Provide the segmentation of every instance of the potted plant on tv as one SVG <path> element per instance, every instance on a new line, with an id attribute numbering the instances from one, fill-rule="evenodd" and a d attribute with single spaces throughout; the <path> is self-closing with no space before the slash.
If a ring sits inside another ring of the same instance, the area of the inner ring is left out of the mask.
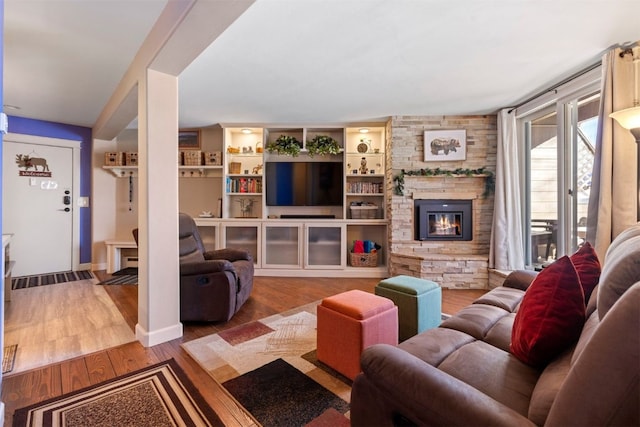
<path id="1" fill-rule="evenodd" d="M 281 135 L 275 141 L 267 143 L 266 150 L 270 153 L 275 153 L 281 155 L 289 155 L 295 157 L 300 153 L 301 148 L 301 144 L 295 137 L 287 135 Z"/>
<path id="2" fill-rule="evenodd" d="M 323 135 L 316 135 L 313 139 L 307 142 L 306 146 L 309 156 L 320 155 L 328 155 L 339 154 L 341 149 L 337 141 L 333 138 L 329 136 Z"/>

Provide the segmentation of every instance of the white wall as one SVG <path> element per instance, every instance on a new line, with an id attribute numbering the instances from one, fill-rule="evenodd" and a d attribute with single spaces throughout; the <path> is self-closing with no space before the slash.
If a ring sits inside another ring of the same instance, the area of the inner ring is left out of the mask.
<path id="1" fill-rule="evenodd" d="M 105 240 L 114 239 L 116 231 L 116 219 L 115 215 L 114 202 L 116 195 L 116 179 L 110 172 L 103 169 L 105 153 L 116 151 L 116 140 L 109 141 L 94 139 L 93 144 L 93 152 L 92 161 L 93 165 L 92 188 L 90 202 L 92 206 L 92 270 L 99 270 L 106 269 L 106 249 L 104 243 Z"/>

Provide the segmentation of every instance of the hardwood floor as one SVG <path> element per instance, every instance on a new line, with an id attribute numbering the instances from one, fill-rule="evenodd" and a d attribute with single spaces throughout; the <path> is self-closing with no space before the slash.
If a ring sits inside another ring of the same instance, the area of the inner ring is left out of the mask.
<path id="1" fill-rule="evenodd" d="M 3 376 L 1 399 L 5 404 L 5 426 L 11 426 L 13 413 L 18 408 L 26 406 L 95 384 L 170 358 L 174 358 L 201 392 L 205 399 L 227 426 L 255 426 L 255 422 L 227 393 L 220 385 L 216 382 L 180 347 L 182 343 L 271 315 L 351 289 L 357 289 L 372 292 L 379 279 L 359 279 L 256 277 L 251 297 L 242 308 L 229 322 L 214 324 L 188 323 L 184 325 L 184 334 L 181 338 L 146 349 L 137 341 L 21 373 Z M 129 327 L 133 330 L 137 321 L 137 287 L 129 285 L 111 285 L 104 288 L 122 313 Z M 487 291 L 480 290 L 453 290 L 443 289 L 443 312 L 453 314 Z M 106 277 L 105 272 L 95 272 L 101 280 Z"/>
<path id="2" fill-rule="evenodd" d="M 95 286 L 95 279 L 91 279 L 30 288 L 12 290 L 11 301 L 5 304 L 4 346 L 19 344 L 14 364 L 13 372 L 21 372 L 133 341 L 136 336 L 103 286 Z"/>

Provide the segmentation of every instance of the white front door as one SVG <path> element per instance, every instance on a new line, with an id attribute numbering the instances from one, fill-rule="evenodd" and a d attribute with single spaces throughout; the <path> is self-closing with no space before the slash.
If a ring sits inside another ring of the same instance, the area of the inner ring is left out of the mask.
<path id="1" fill-rule="evenodd" d="M 11 258 L 16 261 L 12 272 L 13 276 L 19 276 L 49 273 L 72 270 L 74 193 L 73 188 L 73 148 L 5 141 L 3 151 L 3 233 L 13 233 L 11 241 Z"/>

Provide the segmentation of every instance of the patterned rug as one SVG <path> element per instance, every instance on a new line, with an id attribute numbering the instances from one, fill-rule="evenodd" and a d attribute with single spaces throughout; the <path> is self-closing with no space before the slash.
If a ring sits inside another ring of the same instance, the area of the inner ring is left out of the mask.
<path id="1" fill-rule="evenodd" d="M 93 272 L 86 270 L 88 271 L 73 271 L 61 272 L 38 275 L 16 277 L 12 278 L 12 290 L 19 289 L 28 288 L 59 283 L 90 279 L 94 278 Z"/>
<path id="2" fill-rule="evenodd" d="M 98 285 L 138 285 L 138 275 L 117 275 L 98 283 Z"/>
<path id="3" fill-rule="evenodd" d="M 223 426 L 221 420 L 208 405 L 195 387 L 174 360 L 170 359 L 159 364 L 71 393 L 28 407 L 16 410 L 14 414 L 13 426 L 114 426 L 169 426 L 182 425 L 205 426 Z"/>
<path id="4" fill-rule="evenodd" d="M 100 285 L 138 285 L 138 267 L 128 267 L 112 273 L 112 277 L 103 281 L 98 283 Z"/>
<path id="5" fill-rule="evenodd" d="M 316 355 L 316 308 L 319 301 L 301 307 L 182 344 L 183 348 L 215 379 L 219 382 L 265 427 L 280 425 L 348 425 L 348 404 L 350 400 L 351 381 L 317 360 Z"/>

